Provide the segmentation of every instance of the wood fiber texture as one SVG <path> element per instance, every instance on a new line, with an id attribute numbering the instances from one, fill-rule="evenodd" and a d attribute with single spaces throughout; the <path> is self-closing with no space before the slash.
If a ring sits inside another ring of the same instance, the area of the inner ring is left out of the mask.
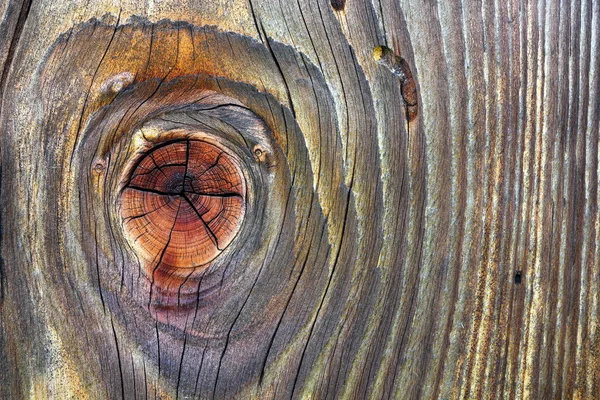
<path id="1" fill-rule="evenodd" d="M 600 294 L 599 135 L 600 1 L 588 1 L 256 0 L 97 1 L 0 0 L 1 137 L 0 398 L 155 399 L 303 398 L 328 399 L 596 398 L 600 392 Z"/>

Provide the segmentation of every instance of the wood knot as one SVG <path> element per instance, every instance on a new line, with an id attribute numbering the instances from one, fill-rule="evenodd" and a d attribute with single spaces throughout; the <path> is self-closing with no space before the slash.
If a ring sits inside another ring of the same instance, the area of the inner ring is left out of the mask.
<path id="1" fill-rule="evenodd" d="M 183 139 L 157 145 L 142 156 L 133 169 L 128 182 L 121 192 L 120 201 L 120 211 L 127 240 L 145 262 L 149 273 L 153 274 L 159 267 L 163 275 L 173 273 L 172 268 L 194 268 L 208 264 L 227 248 L 239 231 L 245 212 L 246 185 L 244 175 L 235 157 L 216 145 L 202 140 Z"/>
<path id="2" fill-rule="evenodd" d="M 391 49 L 385 46 L 378 46 L 373 51 L 373 58 L 380 64 L 386 67 L 395 75 L 400 79 L 401 87 L 401 92 L 403 99 L 406 104 L 406 116 L 408 121 L 412 121 L 418 114 L 418 97 L 416 83 L 408 63 L 405 59 L 398 55 Z"/>
<path id="3" fill-rule="evenodd" d="M 345 7 L 346 3 L 346 0 L 331 0 L 331 5 L 334 10 L 339 11 L 343 11 Z"/>
<path id="4" fill-rule="evenodd" d="M 106 168 L 106 161 L 104 160 L 101 160 L 97 161 L 92 169 L 93 173 L 97 175 L 101 175 L 105 172 Z"/>
<path id="5" fill-rule="evenodd" d="M 259 145 L 255 145 L 253 151 L 256 162 L 265 162 L 267 158 L 267 153 L 263 147 Z"/>

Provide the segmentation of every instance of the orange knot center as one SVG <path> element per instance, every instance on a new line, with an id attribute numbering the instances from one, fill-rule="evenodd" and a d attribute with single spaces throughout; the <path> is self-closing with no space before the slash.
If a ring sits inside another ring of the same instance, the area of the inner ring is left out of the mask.
<path id="1" fill-rule="evenodd" d="M 194 268 L 211 262 L 231 243 L 239 230 L 245 213 L 246 186 L 244 177 L 236 158 L 215 145 L 201 140 L 182 140 L 159 145 L 152 149 L 140 159 L 133 169 L 128 182 L 121 193 L 120 202 L 120 211 L 127 240 L 145 263 L 150 273 L 159 269 L 165 274 L 171 268 Z"/>

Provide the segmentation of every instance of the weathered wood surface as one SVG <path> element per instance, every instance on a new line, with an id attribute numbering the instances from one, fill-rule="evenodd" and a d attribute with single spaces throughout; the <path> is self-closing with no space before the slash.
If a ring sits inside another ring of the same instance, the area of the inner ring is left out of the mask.
<path id="1" fill-rule="evenodd" d="M 496 1 L 347 0 L 95 1 L 0 1 L 1 133 L 1 189 L 0 398 L 484 398 L 597 398 L 600 392 L 600 217 L 598 213 L 600 3 L 595 1 Z M 200 137 L 226 150 L 242 168 L 247 186 L 243 218 L 235 237 L 210 264 L 182 271 L 162 259 L 145 258 L 125 225 L 121 195 L 133 162 L 167 139 L 196 140 Z"/>

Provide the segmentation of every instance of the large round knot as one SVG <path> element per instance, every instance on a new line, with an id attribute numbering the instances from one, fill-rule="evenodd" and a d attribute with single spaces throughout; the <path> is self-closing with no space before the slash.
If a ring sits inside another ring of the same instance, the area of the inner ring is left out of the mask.
<path id="1" fill-rule="evenodd" d="M 235 157 L 215 145 L 199 140 L 180 140 L 158 145 L 142 156 L 131 173 L 127 184 L 123 189 L 120 200 L 120 210 L 124 225 L 127 240 L 150 267 L 193 268 L 207 264 L 220 254 L 231 242 L 238 232 L 245 213 L 245 200 L 246 186 L 244 177 Z"/>

